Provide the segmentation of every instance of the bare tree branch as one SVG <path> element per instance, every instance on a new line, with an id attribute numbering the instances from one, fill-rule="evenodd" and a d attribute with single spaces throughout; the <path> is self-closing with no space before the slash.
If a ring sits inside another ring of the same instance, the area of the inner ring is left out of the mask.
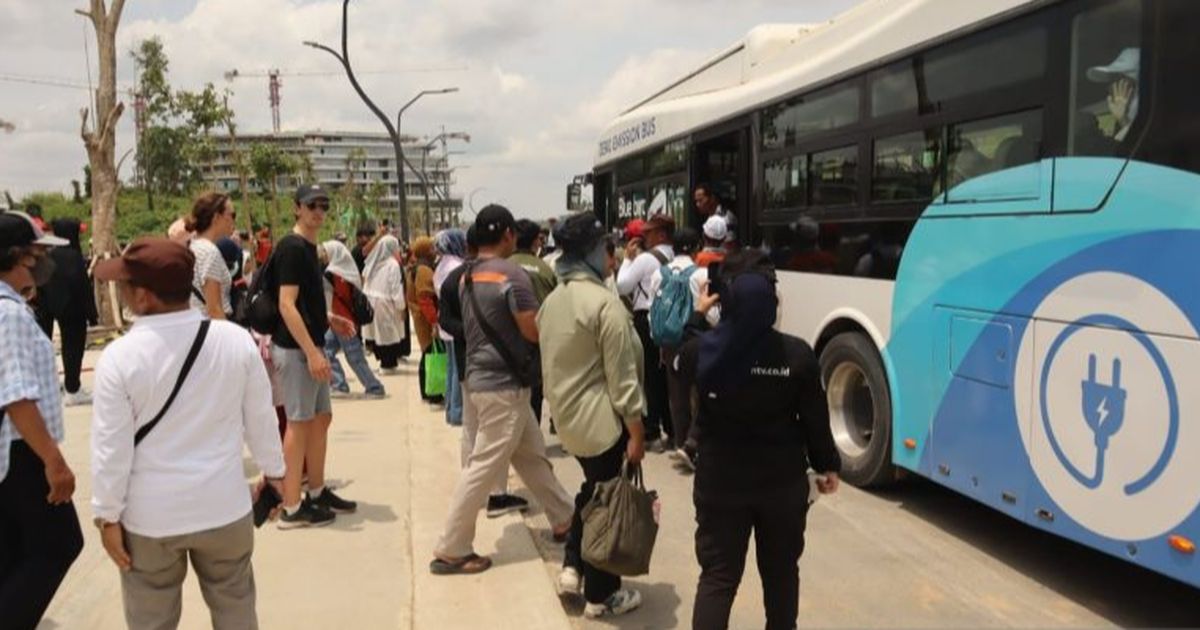
<path id="1" fill-rule="evenodd" d="M 94 22 L 95 18 L 91 12 L 81 9 L 76 9 L 74 12 L 79 15 L 83 16 Z"/>
<path id="2" fill-rule="evenodd" d="M 108 12 L 108 18 L 111 22 L 115 23 L 119 22 L 125 2 L 125 0 L 114 0 Z"/>
<path id="3" fill-rule="evenodd" d="M 104 121 L 98 137 L 101 142 L 111 134 L 116 124 L 124 109 L 124 102 L 118 102 L 114 108 L 109 112 Z"/>
<path id="4" fill-rule="evenodd" d="M 81 124 L 81 136 L 87 145 L 91 145 L 91 133 L 88 129 L 89 110 L 86 108 L 80 108 Z"/>

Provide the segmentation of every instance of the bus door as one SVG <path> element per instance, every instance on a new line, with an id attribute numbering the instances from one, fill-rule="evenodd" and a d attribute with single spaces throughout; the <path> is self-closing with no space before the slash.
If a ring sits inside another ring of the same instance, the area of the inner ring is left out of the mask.
<path id="1" fill-rule="evenodd" d="M 724 208 L 735 215 L 739 226 L 749 226 L 750 176 L 750 130 L 748 121 L 741 121 L 693 139 L 691 191 L 702 182 L 713 186 Z M 689 224 L 699 227 L 699 217 L 693 203 L 689 202 Z"/>

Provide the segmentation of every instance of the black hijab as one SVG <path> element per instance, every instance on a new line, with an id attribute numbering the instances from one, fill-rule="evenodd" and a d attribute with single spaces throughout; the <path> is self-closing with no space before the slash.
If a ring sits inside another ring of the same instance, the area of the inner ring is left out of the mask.
<path id="1" fill-rule="evenodd" d="M 737 275 L 728 288 L 729 298 L 722 300 L 721 320 L 717 327 L 701 337 L 697 370 L 698 383 L 702 390 L 728 393 L 744 385 L 749 381 L 752 368 L 768 347 L 776 318 L 778 302 L 774 284 L 766 275 L 752 272 Z"/>

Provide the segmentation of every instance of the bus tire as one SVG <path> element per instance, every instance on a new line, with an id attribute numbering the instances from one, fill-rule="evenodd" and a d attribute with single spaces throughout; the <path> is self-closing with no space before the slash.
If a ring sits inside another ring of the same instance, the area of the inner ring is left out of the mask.
<path id="1" fill-rule="evenodd" d="M 820 356 L 821 373 L 829 407 L 831 430 L 842 461 L 841 478 L 857 487 L 871 487 L 884 485 L 896 480 L 896 471 L 891 462 L 892 412 L 890 391 L 885 371 L 875 344 L 865 335 L 856 331 L 836 335 L 825 347 Z"/>

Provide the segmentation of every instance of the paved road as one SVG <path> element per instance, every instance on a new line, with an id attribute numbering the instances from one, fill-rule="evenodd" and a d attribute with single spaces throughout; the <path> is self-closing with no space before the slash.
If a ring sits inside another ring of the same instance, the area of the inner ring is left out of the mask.
<path id="1" fill-rule="evenodd" d="M 1200 591 L 1021 524 L 997 512 L 923 480 L 913 478 L 886 492 L 866 492 L 844 485 L 838 495 L 822 498 L 810 513 L 806 552 L 801 562 L 800 627 L 999 627 L 1200 626 Z M 678 472 L 665 455 L 647 455 L 646 483 L 663 497 L 663 517 L 650 575 L 631 582 L 645 594 L 646 606 L 617 625 L 623 629 L 689 627 L 699 569 L 694 560 L 691 477 Z M 751 557 L 734 609 L 731 628 L 763 627 L 760 583 Z M 554 445 L 556 471 L 573 492 L 582 478 L 577 466 Z M 558 550 L 543 545 L 550 573 L 562 559 Z M 602 628 L 609 624 L 585 621 L 570 609 L 578 628 Z"/>
<path id="2" fill-rule="evenodd" d="M 649 455 L 645 477 L 664 499 L 663 521 L 651 575 L 632 581 L 646 595 L 645 608 L 616 622 L 584 622 L 575 606 L 564 611 L 552 590 L 562 548 L 547 541 L 547 525 L 539 514 L 480 521 L 476 550 L 493 556 L 497 567 L 481 576 L 445 578 L 429 576 L 426 566 L 445 514 L 458 470 L 458 431 L 443 424 L 440 413 L 417 399 L 414 369 L 383 379 L 393 396 L 385 401 L 336 401 L 329 474 L 363 505 L 359 512 L 324 530 L 282 532 L 267 527 L 257 536 L 255 562 L 262 627 L 316 628 L 525 629 L 689 627 L 698 569 L 693 558 L 691 478 L 675 471 L 665 455 Z M 808 627 L 991 627 L 1200 626 L 1196 590 L 1030 528 L 927 482 L 912 481 L 885 493 L 866 493 L 850 488 L 818 502 L 810 518 L 808 549 L 802 562 L 801 626 Z M 43 628 L 122 628 L 118 575 L 103 553 L 93 529 L 85 526 L 86 547 L 53 603 Z M 82 521 L 90 523 L 87 443 L 90 408 L 69 408 L 66 453 L 80 480 L 77 493 Z M 760 585 L 751 558 L 731 628 L 762 628 Z M 191 578 L 185 588 L 183 628 L 207 628 L 206 611 Z M 556 470 L 568 489 L 578 488 L 579 467 L 548 437 Z"/>

